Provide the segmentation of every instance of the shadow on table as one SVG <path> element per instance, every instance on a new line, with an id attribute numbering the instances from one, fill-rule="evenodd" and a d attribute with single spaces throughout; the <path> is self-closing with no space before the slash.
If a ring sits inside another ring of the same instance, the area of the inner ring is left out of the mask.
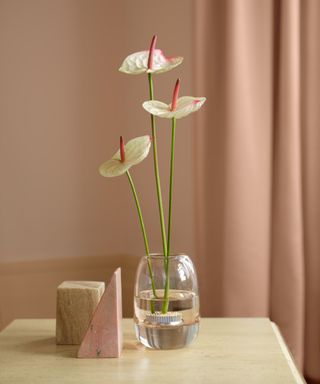
<path id="1" fill-rule="evenodd" d="M 46 355 L 58 356 L 60 357 L 75 358 L 79 347 L 78 345 L 56 345 L 55 337 L 48 337 L 50 338 L 45 338 L 32 341 L 25 341 L 20 344 L 17 343 L 14 347 L 15 351 L 19 353 Z"/>
<path id="2" fill-rule="evenodd" d="M 50 337 L 46 338 L 42 338 L 37 340 L 29 341 L 25 341 L 14 345 L 15 352 L 37 355 L 49 355 L 61 357 L 72 358 L 76 358 L 78 350 L 81 345 L 57 345 L 55 337 Z M 138 350 L 142 351 L 146 349 L 131 337 L 130 340 L 124 340 L 123 351 Z"/>

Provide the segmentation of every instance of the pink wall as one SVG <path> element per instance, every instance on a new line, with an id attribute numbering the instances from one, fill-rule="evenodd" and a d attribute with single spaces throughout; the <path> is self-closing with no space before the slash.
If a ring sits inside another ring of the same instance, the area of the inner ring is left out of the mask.
<path id="1" fill-rule="evenodd" d="M 117 147 L 120 133 L 127 139 L 150 132 L 149 117 L 140 105 L 148 97 L 146 76 L 127 76 L 116 71 L 126 55 L 137 50 L 147 49 L 153 33 L 158 33 L 158 45 L 169 55 L 177 54 L 185 57 L 184 65 L 169 73 L 157 76 L 155 82 L 156 98 L 170 100 L 174 81 L 179 75 L 182 79 L 182 94 L 193 94 L 192 73 L 193 59 L 192 20 L 193 0 L 67 1 L 32 0 L 26 1 L 0 1 L 0 166 L 1 181 L 0 198 L 0 262 L 27 261 L 98 256 L 110 257 L 117 254 L 143 255 L 144 249 L 134 205 L 126 178 L 104 179 L 97 172 L 98 165 L 113 154 Z M 173 236 L 173 251 L 186 252 L 196 259 L 194 229 L 194 139 L 193 117 L 178 121 Z M 132 171 L 141 200 L 152 249 L 159 252 L 161 245 L 154 184 L 152 156 Z M 160 154 L 164 196 L 166 201 L 169 164 L 170 122 L 159 121 Z"/>

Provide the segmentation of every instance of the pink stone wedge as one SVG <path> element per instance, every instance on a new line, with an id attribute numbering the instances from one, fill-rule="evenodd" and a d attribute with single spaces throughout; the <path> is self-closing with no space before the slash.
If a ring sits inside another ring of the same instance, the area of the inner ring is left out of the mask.
<path id="1" fill-rule="evenodd" d="M 121 270 L 119 267 L 114 273 L 109 284 L 104 293 L 94 313 L 86 333 L 83 339 L 77 355 L 78 358 L 105 358 L 120 357 L 123 345 L 122 324 L 122 305 L 121 282 Z"/>

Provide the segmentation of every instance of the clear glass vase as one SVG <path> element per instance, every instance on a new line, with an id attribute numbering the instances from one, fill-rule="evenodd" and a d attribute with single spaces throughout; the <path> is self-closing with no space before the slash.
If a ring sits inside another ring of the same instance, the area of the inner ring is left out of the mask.
<path id="1" fill-rule="evenodd" d="M 142 258 L 139 264 L 136 275 L 134 295 L 134 318 L 136 335 L 138 340 L 147 347 L 155 349 L 175 349 L 184 347 L 190 344 L 197 336 L 199 329 L 199 302 L 197 278 L 194 266 L 190 258 L 186 255 L 181 254 L 173 255 L 168 257 L 168 265 L 164 256 L 160 254 L 153 254 L 148 257 L 146 256 Z"/>

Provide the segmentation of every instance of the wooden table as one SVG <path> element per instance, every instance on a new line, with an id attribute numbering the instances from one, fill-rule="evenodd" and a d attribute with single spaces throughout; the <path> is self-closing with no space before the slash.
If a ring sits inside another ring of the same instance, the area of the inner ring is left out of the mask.
<path id="1" fill-rule="evenodd" d="M 120 359 L 75 359 L 78 346 L 56 346 L 55 341 L 55 320 L 14 320 L 0 335 L 0 383 L 54 384 L 81 383 L 93 384 L 100 383 L 139 383 L 160 384 L 176 383 L 180 384 L 213 383 L 245 383 L 274 384 L 305 383 L 299 374 L 276 326 L 267 319 L 259 318 L 242 319 L 230 318 L 202 318 L 199 338 L 188 348 L 171 351 L 160 351 L 148 350 L 136 343 L 132 320 L 127 319 L 123 320 L 124 330 L 124 349 Z"/>

